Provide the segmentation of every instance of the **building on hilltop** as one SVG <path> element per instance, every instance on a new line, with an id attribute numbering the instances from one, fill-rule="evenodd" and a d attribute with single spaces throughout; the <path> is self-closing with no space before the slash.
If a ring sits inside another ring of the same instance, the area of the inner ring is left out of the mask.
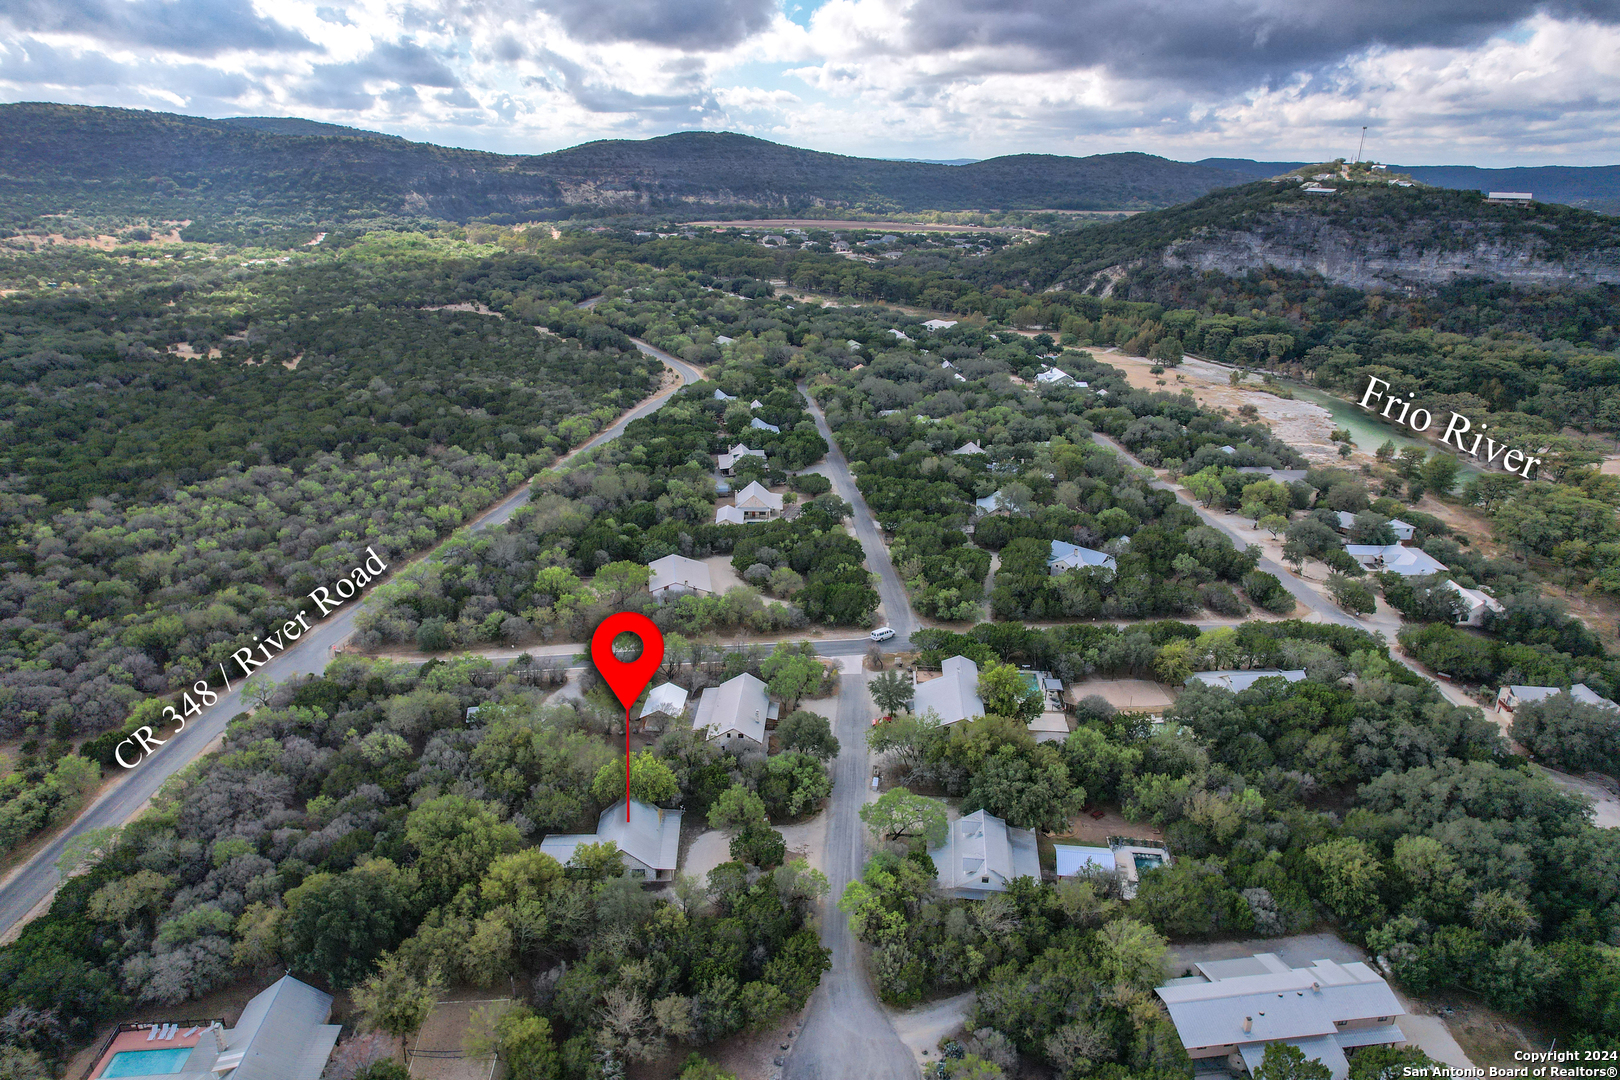
<path id="1" fill-rule="evenodd" d="M 1011 881 L 1024 876 L 1041 880 L 1036 836 L 1032 830 L 1012 828 L 1003 820 L 982 809 L 950 823 L 945 843 L 929 850 L 941 890 L 951 896 L 962 899 L 983 899 L 994 893 L 1004 892 Z"/>
<path id="2" fill-rule="evenodd" d="M 1196 965 L 1196 975 L 1175 979 L 1156 989 L 1195 1068 L 1224 1065 L 1235 1072 L 1245 1068 L 1252 1075 L 1262 1061 L 1266 1047 L 1273 1043 L 1289 1044 L 1328 1068 L 1333 1080 L 1345 1080 L 1350 1070 L 1346 1052 L 1364 1046 L 1397 1044 L 1408 1040 L 1395 1021 L 1405 1012 L 1389 985 L 1364 963 L 1315 960 L 1309 968 L 1292 969 L 1273 953 Z"/>
<path id="3" fill-rule="evenodd" d="M 636 800 L 630 800 L 628 816 L 625 799 L 621 799 L 600 814 L 596 832 L 591 834 L 557 834 L 545 836 L 539 850 L 567 866 L 581 845 L 613 842 L 622 856 L 625 869 L 631 877 L 651 881 L 672 881 L 677 868 L 682 811 L 664 809 Z"/>

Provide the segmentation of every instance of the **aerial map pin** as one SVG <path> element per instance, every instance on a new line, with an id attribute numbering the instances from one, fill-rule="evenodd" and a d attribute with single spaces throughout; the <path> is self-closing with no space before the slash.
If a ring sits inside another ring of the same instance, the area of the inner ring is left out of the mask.
<path id="1" fill-rule="evenodd" d="M 625 750 L 626 819 L 630 814 L 630 709 L 650 681 L 663 659 L 664 645 L 661 633 L 652 621 L 639 613 L 619 612 L 605 619 L 592 636 L 591 657 L 597 669 L 626 709 Z M 640 656 L 629 662 L 619 660 L 612 650 L 615 637 L 624 633 L 632 634 L 641 640 L 642 650 Z"/>

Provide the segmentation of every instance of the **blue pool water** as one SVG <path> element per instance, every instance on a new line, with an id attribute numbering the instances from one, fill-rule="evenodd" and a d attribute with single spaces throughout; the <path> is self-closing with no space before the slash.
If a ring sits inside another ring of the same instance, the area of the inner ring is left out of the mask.
<path id="1" fill-rule="evenodd" d="M 100 1075 L 104 1078 L 129 1077 L 139 1077 L 170 1074 L 180 1072 L 192 1051 L 191 1047 L 130 1051 L 122 1051 L 114 1055 L 107 1067 Z"/>
<path id="2" fill-rule="evenodd" d="M 1139 872 L 1163 867 L 1163 859 L 1157 855 L 1138 853 L 1133 853 L 1133 860 Z"/>

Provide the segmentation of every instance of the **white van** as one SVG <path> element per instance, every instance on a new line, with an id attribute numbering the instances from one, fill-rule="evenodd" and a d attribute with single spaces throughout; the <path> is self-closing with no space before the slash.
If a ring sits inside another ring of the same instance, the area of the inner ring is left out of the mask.
<path id="1" fill-rule="evenodd" d="M 872 641 L 877 642 L 883 642 L 892 639 L 896 636 L 896 631 L 890 627 L 885 626 L 872 630 L 869 636 Z"/>

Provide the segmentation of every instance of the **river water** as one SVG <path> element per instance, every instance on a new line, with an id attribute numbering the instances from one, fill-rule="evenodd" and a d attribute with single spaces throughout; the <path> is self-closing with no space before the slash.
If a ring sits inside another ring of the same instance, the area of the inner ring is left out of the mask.
<path id="1" fill-rule="evenodd" d="M 1431 453 L 1444 452 L 1436 439 L 1432 440 L 1413 434 L 1410 429 L 1380 418 L 1373 412 L 1361 409 L 1355 402 L 1336 397 L 1311 386 L 1290 380 L 1278 380 L 1285 384 L 1296 398 L 1319 405 L 1332 415 L 1335 425 L 1350 432 L 1354 445 L 1370 455 L 1386 441 L 1393 441 L 1398 451 L 1407 447 L 1417 447 Z M 1459 455 L 1460 468 L 1458 478 L 1459 486 L 1480 475 L 1482 471 L 1468 463 L 1468 459 Z M 1430 430 L 1443 433 L 1444 427 L 1438 424 Z"/>

